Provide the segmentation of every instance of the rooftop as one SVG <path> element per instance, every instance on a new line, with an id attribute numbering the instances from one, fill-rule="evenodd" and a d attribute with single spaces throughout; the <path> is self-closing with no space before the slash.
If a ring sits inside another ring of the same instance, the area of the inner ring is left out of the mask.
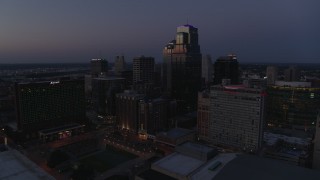
<path id="1" fill-rule="evenodd" d="M 232 180 L 236 179 L 257 180 L 255 179 L 264 180 L 299 180 L 303 179 L 314 180 L 320 180 L 320 172 L 290 164 L 282 161 L 264 158 L 252 155 L 239 155 L 229 163 L 215 176 L 214 180 Z"/>
<path id="2" fill-rule="evenodd" d="M 152 164 L 152 169 L 168 175 L 169 174 L 174 174 L 179 176 L 175 176 L 175 178 L 178 178 L 182 176 L 187 176 L 192 172 L 198 168 L 206 162 L 178 153 L 174 153 Z"/>
<path id="3" fill-rule="evenodd" d="M 0 179 L 9 179 L 7 180 L 21 179 L 36 180 L 41 179 L 46 180 L 46 179 L 50 180 L 55 178 L 49 175 L 41 169 L 35 164 L 17 151 L 15 150 L 7 150 L 9 151 L 1 152 L 0 155 Z"/>

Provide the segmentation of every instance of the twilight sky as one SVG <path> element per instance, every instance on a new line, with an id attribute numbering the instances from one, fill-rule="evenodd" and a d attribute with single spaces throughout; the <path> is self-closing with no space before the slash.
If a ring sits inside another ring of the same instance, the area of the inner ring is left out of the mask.
<path id="1" fill-rule="evenodd" d="M 73 62 L 88 62 L 91 58 L 104 57 L 113 62 L 115 55 L 124 54 L 127 61 L 131 61 L 133 57 L 142 55 L 155 57 L 159 63 L 162 59 L 162 49 L 168 42 L 174 38 L 177 26 L 186 24 L 188 19 L 190 24 L 199 28 L 199 38 L 202 54 L 210 54 L 215 59 L 230 52 L 237 53 L 239 62 L 303 62 L 316 63 L 320 62 L 320 0 L 270 0 L 266 1 L 250 0 L 118 0 L 0 0 L 0 63 L 32 63 Z"/>

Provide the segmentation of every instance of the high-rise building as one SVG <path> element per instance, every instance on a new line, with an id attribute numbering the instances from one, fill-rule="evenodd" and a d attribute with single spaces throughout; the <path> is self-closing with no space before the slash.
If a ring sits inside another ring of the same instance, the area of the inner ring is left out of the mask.
<path id="1" fill-rule="evenodd" d="M 276 80 L 277 82 L 278 74 L 278 68 L 275 66 L 268 66 L 266 70 L 267 84 L 268 85 L 274 85 L 275 83 Z"/>
<path id="2" fill-rule="evenodd" d="M 284 80 L 287 81 L 300 81 L 300 75 L 301 77 L 300 71 L 297 67 L 293 66 L 291 66 L 287 69 L 285 69 L 284 74 Z"/>
<path id="3" fill-rule="evenodd" d="M 94 78 L 92 81 L 92 101 L 96 112 L 101 115 L 111 116 L 115 116 L 116 114 L 116 109 L 115 97 L 117 93 L 122 93 L 125 89 L 125 79 L 123 78 L 110 77 L 106 78 Z"/>
<path id="4" fill-rule="evenodd" d="M 212 71 L 213 65 L 211 60 L 211 56 L 209 55 L 205 55 L 207 56 L 202 57 L 202 78 L 204 79 L 204 83 L 207 85 L 208 85 L 213 81 L 212 74 L 213 76 Z"/>
<path id="5" fill-rule="evenodd" d="M 266 94 L 264 90 L 260 89 L 256 89 L 246 88 L 242 85 L 229 85 L 223 86 L 219 85 L 211 86 L 210 93 L 210 113 L 209 132 L 208 132 L 210 141 L 214 144 L 236 148 L 254 152 L 260 148 L 263 140 L 263 130 L 265 119 L 265 98 Z"/>
<path id="6" fill-rule="evenodd" d="M 103 75 L 107 75 L 108 69 L 108 61 L 104 59 L 92 59 L 91 62 L 91 73 L 93 77 L 97 77 Z"/>
<path id="7" fill-rule="evenodd" d="M 239 82 L 239 67 L 238 63 L 237 58 L 235 55 L 231 54 L 229 55 L 218 58 L 214 64 L 214 84 L 221 84 L 223 79 L 230 79 L 231 84 L 238 84 Z"/>
<path id="8" fill-rule="evenodd" d="M 121 73 L 121 72 L 126 70 L 126 64 L 124 56 L 116 56 L 114 64 L 114 70 L 116 75 L 120 75 Z"/>
<path id="9" fill-rule="evenodd" d="M 154 82 L 154 76 L 155 62 L 153 57 L 148 57 L 140 56 L 142 57 L 137 57 L 133 59 L 133 83 L 136 84 L 153 84 Z"/>
<path id="10" fill-rule="evenodd" d="M 165 91 L 169 93 L 173 98 L 177 99 L 178 103 L 183 106 L 185 110 L 195 109 L 197 102 L 197 94 L 201 87 L 201 62 L 202 56 L 200 51 L 200 47 L 198 43 L 198 29 L 191 25 L 187 24 L 187 25 L 180 26 L 177 28 L 176 39 L 172 41 L 167 45 L 165 47 L 163 51 L 164 58 L 164 62 L 162 68 L 162 83 L 165 88 Z"/>
<path id="11" fill-rule="evenodd" d="M 18 129 L 25 133 L 33 136 L 37 136 L 39 130 L 56 127 L 70 123 L 83 123 L 85 119 L 85 98 L 84 81 L 80 80 L 72 80 L 68 81 L 43 82 L 23 83 L 15 83 L 16 105 L 18 124 Z"/>
<path id="12" fill-rule="evenodd" d="M 320 115 L 318 114 L 316 125 L 316 131 L 314 141 L 314 146 L 313 163 L 313 169 L 315 169 L 320 170 Z"/>
<path id="13" fill-rule="evenodd" d="M 201 140 L 209 141 L 209 136 L 208 131 L 209 131 L 210 113 L 210 92 L 207 90 L 206 90 L 202 92 L 199 92 L 198 97 L 197 123 L 198 135 Z"/>
<path id="14" fill-rule="evenodd" d="M 137 133 L 140 127 L 139 126 L 138 113 L 140 100 L 144 99 L 145 95 L 141 94 L 137 94 L 136 92 L 127 90 L 123 93 L 116 94 L 116 114 L 118 122 L 118 124 L 120 128 L 129 130 L 129 131 Z"/>
<path id="15" fill-rule="evenodd" d="M 289 127 L 289 128 L 293 125 L 297 125 L 303 126 L 306 128 L 313 127 L 317 117 L 318 111 L 320 108 L 320 88 L 312 88 L 310 82 L 292 82 L 276 81 L 276 84 L 273 86 L 268 86 L 267 91 L 268 95 L 267 102 L 267 121 L 269 125 L 276 126 L 280 126 Z"/>

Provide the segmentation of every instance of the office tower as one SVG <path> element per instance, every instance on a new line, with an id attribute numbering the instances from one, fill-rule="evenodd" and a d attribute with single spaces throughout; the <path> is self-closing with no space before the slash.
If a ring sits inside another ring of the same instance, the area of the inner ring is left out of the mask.
<path id="1" fill-rule="evenodd" d="M 207 90 L 198 93 L 198 107 L 197 114 L 197 127 L 198 131 L 199 139 L 207 141 L 209 141 L 209 136 L 208 132 L 210 119 L 210 92 Z"/>
<path id="2" fill-rule="evenodd" d="M 208 85 L 213 81 L 212 74 L 213 76 L 212 71 L 213 65 L 211 60 L 211 56 L 209 55 L 205 55 L 207 56 L 202 57 L 202 77 L 204 80 L 205 85 Z"/>
<path id="3" fill-rule="evenodd" d="M 276 80 L 277 80 L 278 76 L 278 68 L 275 66 L 268 66 L 266 70 L 267 84 L 268 85 L 274 85 Z"/>
<path id="4" fill-rule="evenodd" d="M 267 102 L 267 120 L 268 124 L 275 126 L 291 127 L 293 125 L 298 125 L 302 126 L 306 128 L 310 127 L 314 127 L 314 123 L 316 120 L 318 112 L 318 109 L 320 109 L 320 88 L 312 88 L 310 82 L 291 82 L 277 81 L 274 86 L 268 86 L 267 91 L 268 95 Z"/>
<path id="5" fill-rule="evenodd" d="M 293 66 L 291 66 L 287 69 L 285 69 L 284 74 L 284 80 L 287 81 L 291 82 L 292 81 L 300 81 L 300 75 L 301 77 L 300 71 L 297 67 Z"/>
<path id="6" fill-rule="evenodd" d="M 136 84 L 142 83 L 143 84 L 153 84 L 154 76 L 155 62 L 153 57 L 148 57 L 140 56 L 142 57 L 137 57 L 133 59 L 133 83 Z"/>
<path id="7" fill-rule="evenodd" d="M 265 97 L 266 93 L 261 89 L 256 89 L 246 88 L 242 85 L 229 85 L 225 86 L 217 85 L 210 88 L 210 110 L 209 135 L 210 141 L 214 144 L 242 149 L 246 151 L 254 152 L 260 148 L 263 138 L 263 128 L 265 120 Z"/>
<path id="8" fill-rule="evenodd" d="M 320 170 L 320 116 L 318 113 L 316 125 L 316 129 L 314 141 L 314 146 L 313 163 L 313 169 L 315 169 Z"/>
<path id="9" fill-rule="evenodd" d="M 107 78 L 94 78 L 92 81 L 92 102 L 94 106 L 94 109 L 98 114 L 103 115 L 110 116 L 114 116 L 116 115 L 116 111 L 115 98 L 116 94 L 119 93 L 123 92 L 125 88 L 125 79 L 123 78 L 109 77 Z"/>
<path id="10" fill-rule="evenodd" d="M 85 98 L 84 81 L 80 80 L 74 80 L 70 81 L 43 82 L 23 83 L 15 83 L 16 105 L 18 124 L 18 129 L 23 132 L 32 136 L 37 136 L 39 130 L 56 127 L 70 123 L 83 123 L 85 119 Z"/>
<path id="11" fill-rule="evenodd" d="M 116 56 L 114 64 L 115 69 L 114 67 L 114 70 L 116 75 L 120 75 L 122 71 L 125 71 L 126 69 L 126 64 L 124 56 Z"/>
<path id="12" fill-rule="evenodd" d="M 150 95 L 152 93 L 154 85 L 155 64 L 154 58 L 141 56 L 133 59 L 133 89 L 139 93 L 144 94 Z"/>
<path id="13" fill-rule="evenodd" d="M 138 104 L 140 100 L 144 99 L 145 95 L 141 94 L 137 94 L 136 92 L 127 90 L 123 93 L 116 94 L 116 114 L 119 125 L 120 128 L 129 130 L 129 131 L 137 133 L 139 129 L 138 112 L 139 107 Z"/>
<path id="14" fill-rule="evenodd" d="M 214 64 L 214 84 L 220 84 L 222 83 L 222 79 L 230 79 L 232 85 L 233 84 L 238 84 L 239 82 L 239 67 L 236 55 L 231 54 L 227 56 L 219 57 Z"/>
<path id="15" fill-rule="evenodd" d="M 93 77 L 97 77 L 105 75 L 107 75 L 108 69 L 108 61 L 104 59 L 92 59 L 91 62 L 91 73 Z"/>
<path id="16" fill-rule="evenodd" d="M 162 83 L 166 92 L 170 94 L 173 98 L 177 99 L 179 106 L 188 111 L 195 109 L 197 102 L 197 94 L 201 87 L 201 62 L 202 56 L 200 51 L 200 47 L 198 43 L 198 30 L 196 27 L 187 24 L 187 25 L 180 26 L 177 28 L 176 39 L 172 41 L 167 45 L 165 47 L 163 51 L 164 58 L 164 62 L 162 68 Z"/>
<path id="17" fill-rule="evenodd" d="M 155 99 L 145 99 L 140 101 L 139 104 L 139 121 L 140 129 L 138 130 L 145 130 L 148 134 L 152 134 L 154 135 L 159 132 L 168 129 L 169 125 L 167 120 L 175 115 L 176 101 L 168 99 L 158 98 Z"/>

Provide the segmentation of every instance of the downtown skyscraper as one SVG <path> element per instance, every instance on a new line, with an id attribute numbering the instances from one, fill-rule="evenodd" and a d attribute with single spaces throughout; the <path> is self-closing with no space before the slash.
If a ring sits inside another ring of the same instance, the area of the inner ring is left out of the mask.
<path id="1" fill-rule="evenodd" d="M 180 111 L 186 111 L 190 110 L 195 109 L 197 100 L 197 94 L 201 87 L 201 64 L 202 56 L 200 51 L 200 47 L 198 43 L 198 29 L 191 25 L 187 24 L 182 26 L 177 27 L 176 39 L 172 41 L 166 45 L 163 51 L 164 58 L 164 62 L 162 68 L 162 84 L 164 88 L 164 91 L 171 95 L 171 97 L 176 99 L 179 107 L 181 107 Z"/>

